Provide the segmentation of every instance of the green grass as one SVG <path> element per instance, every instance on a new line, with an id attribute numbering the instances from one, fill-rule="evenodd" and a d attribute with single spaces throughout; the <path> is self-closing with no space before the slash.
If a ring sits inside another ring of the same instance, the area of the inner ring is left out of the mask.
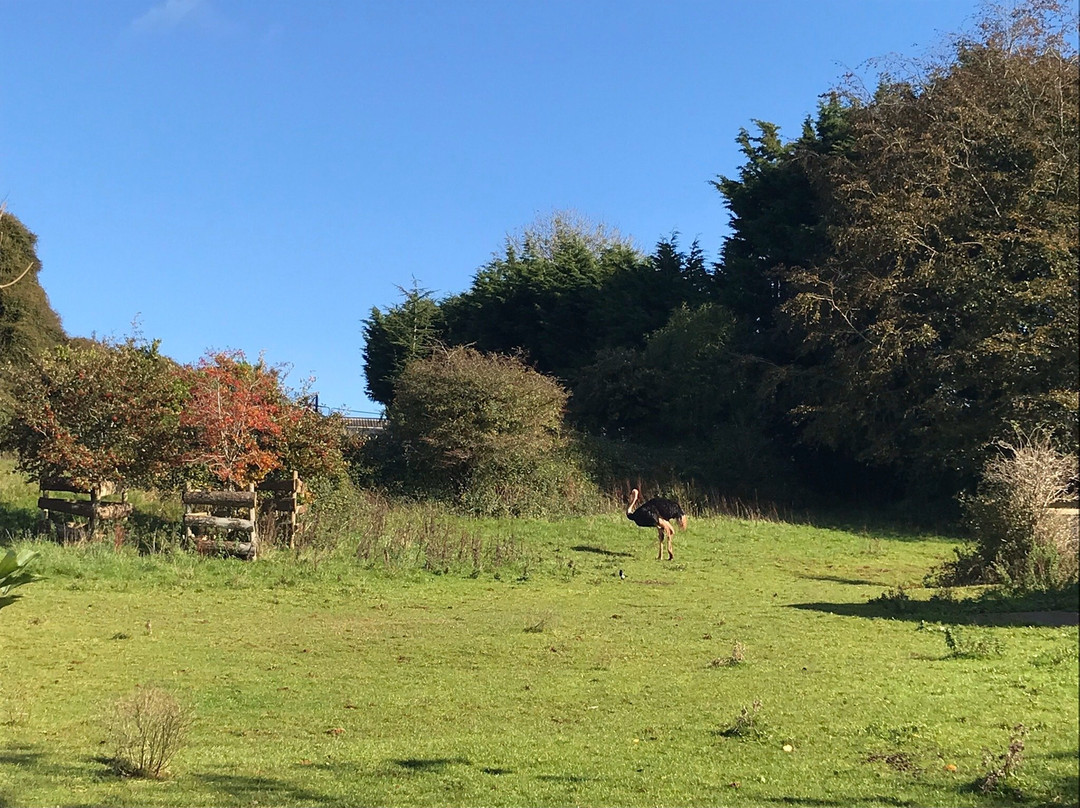
<path id="1" fill-rule="evenodd" d="M 468 534 L 517 548 L 502 565 L 424 572 L 419 555 L 356 561 L 350 541 L 338 553 L 312 558 L 279 552 L 255 563 L 114 551 L 111 543 L 80 549 L 38 543 L 44 580 L 23 588 L 24 598 L 0 612 L 0 806 L 79 805 L 974 805 L 1078 803 L 1077 629 L 970 625 L 974 606 L 929 601 L 918 585 L 929 568 L 952 555 L 953 539 L 859 532 L 720 518 L 698 519 L 676 537 L 675 562 L 656 562 L 654 536 L 614 515 L 553 522 L 461 522 Z M 121 778 L 110 767 L 104 720 L 111 705 L 139 684 L 166 688 L 195 714 L 190 735 L 162 781 Z M 975 787 L 1021 722 L 1028 730 L 1023 762 L 996 792 L 983 796 Z"/>

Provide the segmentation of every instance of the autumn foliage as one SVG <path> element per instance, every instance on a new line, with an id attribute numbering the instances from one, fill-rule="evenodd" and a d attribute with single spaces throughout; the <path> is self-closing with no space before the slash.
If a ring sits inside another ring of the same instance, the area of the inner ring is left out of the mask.
<path id="1" fill-rule="evenodd" d="M 204 467 L 214 479 L 225 485 L 239 487 L 258 482 L 276 470 L 298 471 L 302 476 L 336 472 L 343 466 L 340 449 L 343 430 L 339 418 L 326 418 L 290 399 L 283 388 L 281 371 L 262 361 L 248 362 L 241 352 L 218 352 L 202 359 L 194 367 L 184 369 L 189 396 L 180 418 L 186 439 L 185 463 Z"/>
<path id="2" fill-rule="evenodd" d="M 327 418 L 293 400 L 283 387 L 283 373 L 261 361 L 249 362 L 240 351 L 209 354 L 193 366 L 180 366 L 160 354 L 156 345 L 129 340 L 121 344 L 83 340 L 57 348 L 15 378 L 15 410 L 0 435 L 0 449 L 17 453 L 20 470 L 32 478 L 63 477 L 87 488 L 108 480 L 134 487 L 164 486 L 189 478 L 237 488 L 258 482 L 276 470 L 296 471 L 305 476 L 334 473 L 342 468 L 341 441 L 344 432 L 339 418 Z"/>
<path id="3" fill-rule="evenodd" d="M 150 485 L 178 463 L 180 452 L 178 428 L 185 395 L 175 364 L 158 352 L 158 345 L 130 339 L 122 343 L 79 340 L 53 349 L 13 376 L 14 410 L 0 437 L 0 449 L 17 453 L 20 470 L 32 478 L 65 477 L 87 489 L 106 481 L 123 482 L 133 486 Z"/>
<path id="4" fill-rule="evenodd" d="M 284 413 L 279 401 L 279 381 L 277 372 L 261 363 L 249 364 L 239 352 L 221 353 L 201 359 L 195 367 L 185 369 L 184 374 L 189 396 L 180 418 L 180 425 L 186 432 L 184 463 L 204 466 L 214 478 L 227 485 L 240 486 L 259 481 L 281 464 L 280 449 Z"/>

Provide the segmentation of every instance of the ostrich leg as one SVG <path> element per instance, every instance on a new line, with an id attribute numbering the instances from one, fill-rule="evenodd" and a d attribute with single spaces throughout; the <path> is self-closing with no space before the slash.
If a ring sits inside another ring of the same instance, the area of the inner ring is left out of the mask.
<path id="1" fill-rule="evenodd" d="M 658 560 L 662 560 L 663 556 L 663 548 L 665 537 L 667 538 L 668 550 L 668 558 L 673 560 L 672 545 L 672 537 L 674 533 L 674 529 L 667 520 L 660 518 L 658 521 L 658 537 L 659 541 Z"/>

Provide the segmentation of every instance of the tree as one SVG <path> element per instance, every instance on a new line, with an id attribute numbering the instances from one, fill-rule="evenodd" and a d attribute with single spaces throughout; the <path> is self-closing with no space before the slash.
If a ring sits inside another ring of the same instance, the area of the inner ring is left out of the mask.
<path id="1" fill-rule="evenodd" d="M 280 467 L 289 472 L 296 471 L 300 477 L 308 480 L 320 477 L 333 477 L 345 471 L 346 465 L 343 454 L 347 436 L 343 419 L 338 413 L 325 416 L 313 409 L 286 398 L 281 405 L 283 413 L 280 458 Z"/>
<path id="2" fill-rule="evenodd" d="M 66 339 L 60 320 L 50 305 L 47 296 L 38 279 L 41 268 L 35 249 L 37 237 L 0 205 L 0 363 L 16 368 L 26 367 L 32 360 Z M 0 407 L 10 409 L 10 378 L 4 378 L 0 383 Z"/>
<path id="3" fill-rule="evenodd" d="M 1051 0 L 1023 5 L 1004 15 L 986 14 L 976 36 L 957 39 L 951 61 L 923 66 L 903 81 L 887 75 L 871 97 L 851 87 L 845 91 L 851 146 L 844 154 L 799 153 L 823 203 L 829 248 L 820 259 L 785 269 L 783 280 L 794 292 L 780 307 L 803 339 L 804 371 L 796 377 L 804 399 L 794 410 L 811 442 L 841 448 L 862 461 L 895 465 L 913 473 L 970 477 L 979 467 L 987 445 L 1013 424 L 1024 430 L 1047 428 L 1073 452 L 1077 444 L 1078 348 L 1078 95 L 1075 15 Z"/>
<path id="4" fill-rule="evenodd" d="M 333 475 L 343 470 L 342 445 L 345 433 L 340 416 L 325 417 L 290 397 L 283 385 L 283 373 L 260 359 L 252 364 L 240 350 L 205 355 L 194 367 L 184 367 L 182 374 L 189 394 L 180 418 L 180 426 L 184 433 L 186 450 L 183 459 L 197 477 L 201 471 L 228 486 L 239 488 L 259 482 L 276 470 L 296 471 L 303 476 Z"/>
<path id="5" fill-rule="evenodd" d="M 281 403 L 279 371 L 266 365 L 262 360 L 251 364 L 240 351 L 217 353 L 200 359 L 196 366 L 184 369 L 189 396 L 179 423 L 187 434 L 185 462 L 193 466 L 201 466 L 221 483 L 238 488 L 261 481 L 269 472 L 281 467 L 283 407 Z"/>
<path id="6" fill-rule="evenodd" d="M 578 368 L 590 361 L 606 335 L 596 316 L 604 309 L 605 286 L 615 272 L 641 263 L 643 259 L 627 240 L 604 227 L 567 213 L 558 213 L 507 239 L 502 254 L 494 256 L 475 276 L 470 290 L 445 301 L 440 305 L 446 319 L 448 343 L 459 345 L 474 345 L 483 352 L 521 355 L 541 373 L 553 375 L 566 382 Z"/>
<path id="7" fill-rule="evenodd" d="M 637 439 L 647 434 L 650 426 L 656 424 L 663 403 L 659 394 L 665 384 L 663 372 L 644 362 L 643 351 L 630 348 L 599 349 L 593 362 L 579 372 L 571 400 L 571 407 L 576 424 L 592 433 L 614 438 Z"/>
<path id="8" fill-rule="evenodd" d="M 600 350 L 595 361 L 580 372 L 571 402 L 574 413 L 580 423 L 600 433 L 635 440 L 693 443 L 708 434 L 720 419 L 728 417 L 732 394 L 731 364 L 728 343 L 732 328 L 732 317 L 723 307 L 708 303 L 692 309 L 686 306 L 676 309 L 663 325 L 648 335 L 642 350 L 622 348 Z"/>
<path id="9" fill-rule="evenodd" d="M 733 379 L 729 343 L 733 325 L 732 316 L 724 307 L 713 304 L 706 304 L 693 309 L 683 307 L 674 312 L 666 325 L 649 336 L 643 359 L 663 381 L 652 393 L 661 406 L 656 426 L 671 439 L 682 437 L 692 439 L 706 436 L 718 422 L 730 420 L 737 380 Z"/>
<path id="10" fill-rule="evenodd" d="M 788 336 L 777 328 L 776 315 L 792 293 L 783 268 L 816 262 L 828 248 L 818 189 L 814 186 L 801 156 L 805 154 L 844 154 L 850 143 L 849 111 L 834 93 L 826 101 L 819 104 L 817 119 L 804 121 L 802 136 L 796 141 L 783 144 L 777 125 L 764 121 L 755 121 L 757 136 L 742 128 L 736 140 L 746 159 L 736 179 L 721 176 L 711 184 L 722 193 L 731 215 L 731 234 L 723 241 L 721 261 L 716 268 L 718 299 L 742 325 L 744 347 L 774 361 L 788 360 L 793 352 Z"/>
<path id="11" fill-rule="evenodd" d="M 430 291 L 419 287 L 415 282 L 412 289 L 399 288 L 403 298 L 402 302 L 384 312 L 374 306 L 364 324 L 365 347 L 363 354 L 367 392 L 372 399 L 386 406 L 392 402 L 397 379 L 409 362 L 426 356 L 443 338 L 442 314 Z"/>
<path id="12" fill-rule="evenodd" d="M 0 437 L 0 448 L 17 453 L 19 469 L 34 479 L 60 476 L 89 489 L 109 480 L 133 486 L 152 486 L 175 466 L 180 454 L 178 431 L 185 393 L 172 362 L 158 352 L 158 344 L 130 339 L 122 343 L 81 340 L 57 347 L 14 374 L 14 410 Z"/>
<path id="13" fill-rule="evenodd" d="M 596 310 L 588 317 L 595 333 L 594 342 L 598 349 L 642 348 L 648 335 L 664 326 L 673 312 L 684 306 L 694 308 L 708 302 L 714 295 L 714 277 L 707 268 L 704 255 L 697 241 L 693 242 L 688 252 L 681 251 L 677 232 L 658 242 L 652 254 L 645 259 L 621 263 L 604 280 L 599 293 Z"/>

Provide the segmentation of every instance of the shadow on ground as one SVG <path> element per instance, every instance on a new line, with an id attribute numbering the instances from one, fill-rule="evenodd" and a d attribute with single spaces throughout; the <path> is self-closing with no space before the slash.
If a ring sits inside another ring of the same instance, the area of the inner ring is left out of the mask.
<path id="1" fill-rule="evenodd" d="M 1080 626 L 1080 615 L 1076 610 L 1054 609 L 1015 611 L 999 605 L 995 608 L 962 605 L 958 604 L 950 606 L 941 602 L 911 601 L 899 603 L 871 601 L 866 603 L 827 603 L 823 602 L 790 604 L 789 608 L 828 613 L 842 616 L 868 618 L 885 618 L 918 622 L 939 622 L 957 624 L 1005 626 Z"/>
<path id="2" fill-rule="evenodd" d="M 325 794 L 299 787 L 282 780 L 263 776 L 244 776 L 228 774 L 192 774 L 193 779 L 213 791 L 226 795 L 231 804 L 239 805 L 276 804 L 289 802 L 312 805 L 329 804 L 338 804 L 338 801 Z"/>
<path id="3" fill-rule="evenodd" d="M 601 555 L 608 557 L 632 557 L 633 553 L 612 551 L 603 548 L 585 545 L 577 545 L 570 548 L 573 551 L 591 553 Z"/>
<path id="4" fill-rule="evenodd" d="M 440 772 L 448 766 L 456 764 L 471 765 L 469 760 L 462 758 L 409 758 L 405 759 L 396 759 L 391 761 L 397 766 L 413 772 Z"/>

